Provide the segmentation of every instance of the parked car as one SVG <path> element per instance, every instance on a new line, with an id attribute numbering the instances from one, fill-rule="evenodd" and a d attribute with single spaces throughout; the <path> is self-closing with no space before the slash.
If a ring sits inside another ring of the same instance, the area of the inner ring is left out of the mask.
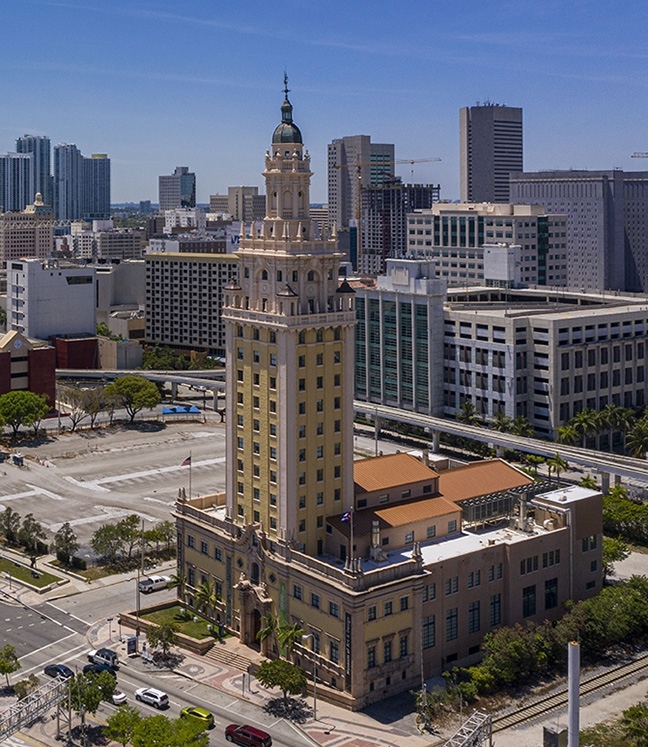
<path id="1" fill-rule="evenodd" d="M 229 724 L 225 730 L 225 736 L 227 741 L 234 742 L 239 745 L 255 747 L 271 747 L 272 740 L 269 734 L 261 730 L 249 725 Z"/>
<path id="2" fill-rule="evenodd" d="M 67 679 L 74 676 L 74 672 L 67 666 L 63 664 L 49 664 L 44 667 L 44 672 L 47 676 L 52 677 L 63 677 Z"/>
<path id="3" fill-rule="evenodd" d="M 114 705 L 121 705 L 127 702 L 127 698 L 126 694 L 120 691 L 115 690 L 112 696 L 112 701 Z"/>
<path id="4" fill-rule="evenodd" d="M 119 665 L 117 653 L 111 649 L 105 648 L 102 648 L 90 651 L 88 654 L 88 660 L 95 664 L 104 664 L 114 669 L 117 669 Z"/>
<path id="5" fill-rule="evenodd" d="M 149 593 L 167 588 L 168 585 L 171 580 L 169 576 L 157 575 L 151 576 L 139 581 L 139 589 L 141 593 Z"/>
<path id="6" fill-rule="evenodd" d="M 185 718 L 201 724 L 204 728 L 209 729 L 213 728 L 214 724 L 214 717 L 212 713 L 206 709 L 199 707 L 188 706 L 181 709 L 180 714 L 180 718 Z"/>
<path id="7" fill-rule="evenodd" d="M 84 674 L 92 673 L 94 674 L 98 674 L 102 672 L 107 672 L 115 677 L 117 676 L 116 671 L 111 667 L 106 664 L 97 664 L 91 663 L 84 666 L 83 671 Z"/>
<path id="8" fill-rule="evenodd" d="M 158 709 L 168 708 L 169 704 L 168 695 L 162 691 L 154 688 L 140 688 L 135 691 L 135 697 L 137 701 L 143 702 L 153 706 Z"/>

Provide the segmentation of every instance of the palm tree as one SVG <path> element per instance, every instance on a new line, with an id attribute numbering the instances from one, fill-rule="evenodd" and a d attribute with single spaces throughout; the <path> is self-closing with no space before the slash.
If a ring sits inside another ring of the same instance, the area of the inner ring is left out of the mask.
<path id="1" fill-rule="evenodd" d="M 171 589 L 176 588 L 178 591 L 178 599 L 185 601 L 184 600 L 184 596 L 186 581 L 185 576 L 179 571 L 175 574 L 171 574 L 170 580 L 167 585 L 167 588 Z"/>
<path id="2" fill-rule="evenodd" d="M 535 432 L 533 427 L 527 418 L 522 415 L 518 415 L 512 422 L 510 432 L 515 435 L 523 437 L 532 437 Z"/>
<path id="3" fill-rule="evenodd" d="M 220 595 L 216 591 L 215 584 L 210 581 L 205 581 L 197 588 L 194 601 L 195 605 L 198 609 L 202 608 L 206 608 L 208 612 L 208 617 L 213 620 L 214 618 L 216 609 L 221 599 Z"/>
<path id="4" fill-rule="evenodd" d="M 296 643 L 301 642 L 302 638 L 306 632 L 298 622 L 291 625 L 287 623 L 281 623 L 277 632 L 277 638 L 281 648 L 286 650 L 286 658 L 289 658 Z"/>
<path id="5" fill-rule="evenodd" d="M 587 488 L 593 490 L 598 490 L 599 488 L 598 484 L 593 476 L 587 475 L 580 480 L 579 485 L 582 487 Z"/>
<path id="6" fill-rule="evenodd" d="M 524 458 L 526 463 L 533 469 L 534 475 L 536 478 L 538 474 L 538 466 L 546 462 L 545 458 L 539 455 L 531 454 L 527 454 Z"/>
<path id="7" fill-rule="evenodd" d="M 509 416 L 502 412 L 497 412 L 491 424 L 491 428 L 496 431 L 501 432 L 510 432 L 512 428 L 514 420 Z"/>
<path id="8" fill-rule="evenodd" d="M 648 450 L 648 418 L 644 417 L 638 420 L 628 433 L 627 440 L 627 449 L 632 457 L 646 458 L 646 453 Z"/>
<path id="9" fill-rule="evenodd" d="M 466 400 L 461 406 L 457 419 L 461 422 L 468 425 L 479 425 L 480 423 L 475 406 L 472 401 Z"/>
<path id="10" fill-rule="evenodd" d="M 549 475 L 550 477 L 552 469 L 556 475 L 556 480 L 559 482 L 560 472 L 566 470 L 569 466 L 567 462 L 562 458 L 558 452 L 556 452 L 555 456 L 547 460 Z"/>
<path id="11" fill-rule="evenodd" d="M 267 614 L 262 617 L 263 626 L 259 630 L 256 636 L 262 647 L 262 654 L 264 650 L 264 643 L 267 650 L 267 641 L 273 637 L 277 637 L 279 626 L 279 619 L 270 614 Z"/>
<path id="12" fill-rule="evenodd" d="M 574 426 L 568 423 L 567 425 L 557 428 L 557 442 L 566 445 L 575 445 L 581 440 L 578 432 Z"/>
<path id="13" fill-rule="evenodd" d="M 599 423 L 596 411 L 590 408 L 585 408 L 585 409 L 576 414 L 571 420 L 569 424 L 575 428 L 582 440 L 582 447 L 585 448 L 587 438 L 594 433 L 596 433 L 599 427 Z"/>

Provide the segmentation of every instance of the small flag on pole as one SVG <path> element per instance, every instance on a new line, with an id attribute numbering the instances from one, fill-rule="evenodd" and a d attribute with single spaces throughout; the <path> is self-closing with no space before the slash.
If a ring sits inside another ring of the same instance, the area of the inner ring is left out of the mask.
<path id="1" fill-rule="evenodd" d="M 343 522 L 347 523 L 351 522 L 352 516 L 352 511 L 350 510 L 348 511 L 342 515 L 341 520 Z"/>
<path id="2" fill-rule="evenodd" d="M 190 466 L 191 464 L 191 456 L 188 456 L 181 464 L 181 466 Z"/>

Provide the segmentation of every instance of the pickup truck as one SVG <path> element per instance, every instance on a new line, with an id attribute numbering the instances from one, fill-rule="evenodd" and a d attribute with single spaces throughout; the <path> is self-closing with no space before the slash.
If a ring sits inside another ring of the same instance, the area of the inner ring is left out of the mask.
<path id="1" fill-rule="evenodd" d="M 156 575 L 140 580 L 139 585 L 139 589 L 141 593 L 149 593 L 167 588 L 168 584 L 171 580 L 169 576 Z"/>

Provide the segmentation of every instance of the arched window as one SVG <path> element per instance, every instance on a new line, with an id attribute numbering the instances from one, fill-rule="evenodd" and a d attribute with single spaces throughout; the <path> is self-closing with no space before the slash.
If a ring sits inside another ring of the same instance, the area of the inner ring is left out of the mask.
<path id="1" fill-rule="evenodd" d="M 268 278 L 268 274 L 267 270 L 263 269 L 261 273 L 261 279 L 263 280 L 267 280 Z"/>
<path id="2" fill-rule="evenodd" d="M 258 563 L 254 562 L 251 567 L 251 580 L 252 584 L 257 585 L 259 584 L 259 578 L 260 576 Z"/>
<path id="3" fill-rule="evenodd" d="M 307 276 L 307 281 L 311 282 L 315 280 L 315 274 L 313 270 L 309 270 Z"/>

